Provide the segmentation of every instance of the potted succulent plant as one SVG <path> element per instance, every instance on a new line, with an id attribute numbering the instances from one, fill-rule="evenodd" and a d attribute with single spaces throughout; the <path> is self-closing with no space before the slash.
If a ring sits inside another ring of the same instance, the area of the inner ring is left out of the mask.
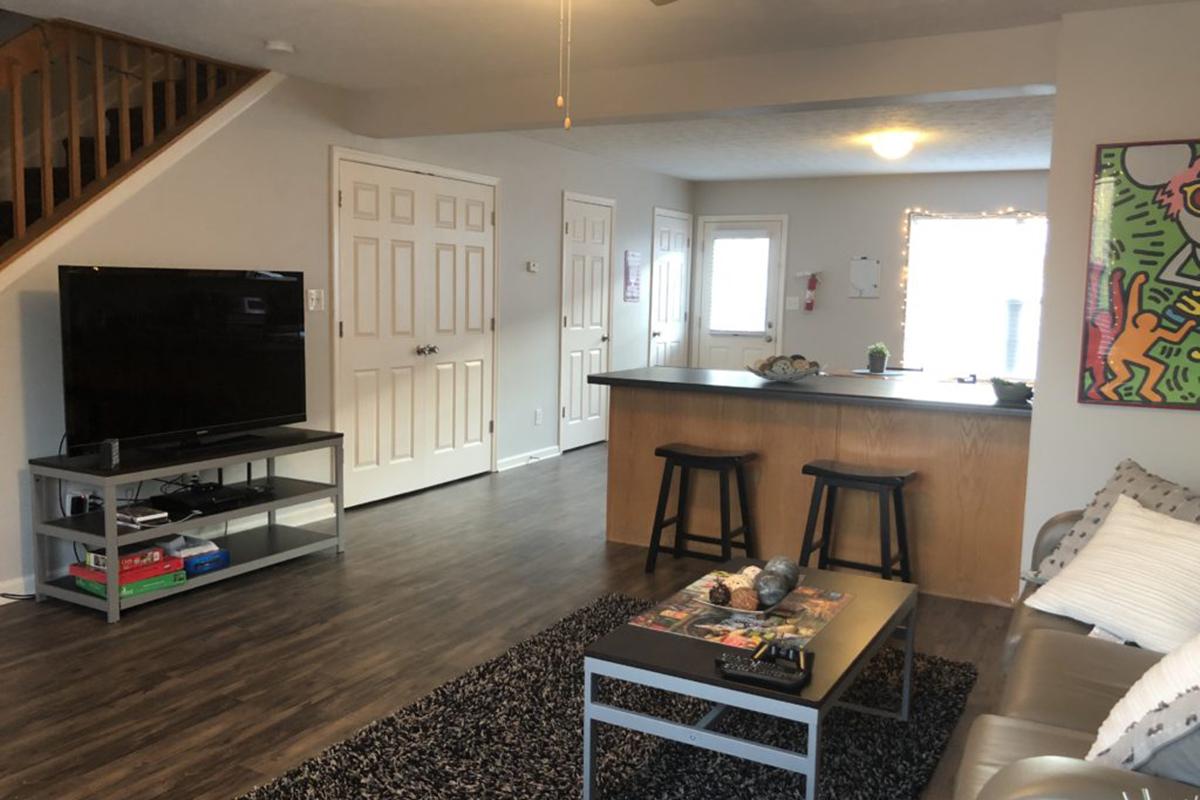
<path id="1" fill-rule="evenodd" d="M 872 373 L 882 373 L 886 370 L 890 352 L 887 346 L 882 342 L 878 342 L 871 345 L 867 348 L 868 364 L 868 370 Z"/>

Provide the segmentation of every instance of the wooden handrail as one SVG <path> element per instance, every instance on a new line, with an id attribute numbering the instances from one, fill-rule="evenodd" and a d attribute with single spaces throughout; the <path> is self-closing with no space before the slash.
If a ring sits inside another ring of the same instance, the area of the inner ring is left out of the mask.
<path id="1" fill-rule="evenodd" d="M 10 198 L 0 197 L 0 267 L 100 195 L 248 85 L 250 78 L 264 72 L 180 51 L 73 22 L 44 22 L 0 45 L 0 94 L 7 91 L 10 120 L 7 142 L 0 141 L 0 153 L 7 145 L 11 180 Z M 55 149 L 61 138 L 67 167 L 55 167 L 64 154 Z M 27 99 L 38 104 L 37 112 L 24 106 Z M 135 127 L 133 114 L 140 110 L 141 122 Z M 56 119 L 55 108 L 62 109 L 63 116 Z M 94 128 L 82 118 L 94 118 Z M 115 113 L 111 131 L 107 120 Z"/>

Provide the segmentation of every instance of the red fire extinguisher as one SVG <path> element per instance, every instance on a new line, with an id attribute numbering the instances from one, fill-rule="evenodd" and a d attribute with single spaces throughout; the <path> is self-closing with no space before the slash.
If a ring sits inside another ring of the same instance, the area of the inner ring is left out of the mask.
<path id="1" fill-rule="evenodd" d="M 815 306 L 815 293 L 820 281 L 817 273 L 810 273 L 807 279 L 804 303 L 803 307 L 805 312 L 810 312 L 814 310 Z"/>

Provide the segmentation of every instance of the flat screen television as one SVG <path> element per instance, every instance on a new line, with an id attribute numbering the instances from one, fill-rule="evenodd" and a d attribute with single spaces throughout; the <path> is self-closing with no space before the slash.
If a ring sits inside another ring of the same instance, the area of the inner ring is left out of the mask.
<path id="1" fill-rule="evenodd" d="M 209 436 L 304 421 L 306 417 L 303 273 L 282 271 L 60 266 L 59 277 L 66 432 L 69 453 L 84 452 L 110 437 L 135 446 L 174 441 L 186 442 Z"/>

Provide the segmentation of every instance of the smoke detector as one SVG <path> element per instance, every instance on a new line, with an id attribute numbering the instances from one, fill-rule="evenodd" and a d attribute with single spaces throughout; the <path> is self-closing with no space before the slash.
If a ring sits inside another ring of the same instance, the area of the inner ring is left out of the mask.
<path id="1" fill-rule="evenodd" d="M 287 54 L 293 54 L 295 51 L 295 47 L 291 42 L 278 39 L 271 39 L 264 42 L 264 48 L 269 52 Z"/>

